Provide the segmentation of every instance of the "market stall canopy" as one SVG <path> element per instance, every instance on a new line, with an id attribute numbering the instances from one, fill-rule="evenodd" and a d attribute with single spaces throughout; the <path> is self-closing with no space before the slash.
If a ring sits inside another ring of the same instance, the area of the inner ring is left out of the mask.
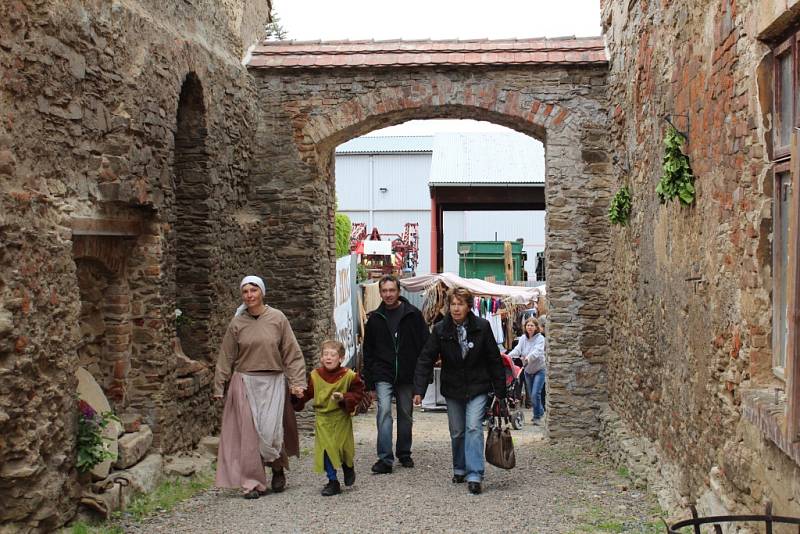
<path id="1" fill-rule="evenodd" d="M 441 282 L 450 288 L 457 287 L 468 289 L 477 296 L 494 297 L 509 301 L 514 304 L 523 304 L 535 301 L 541 296 L 546 294 L 545 285 L 534 287 L 514 286 L 497 284 L 478 279 L 463 278 L 453 273 L 445 272 L 445 273 L 421 275 L 414 277 L 401 279 L 400 284 L 407 290 L 411 292 L 423 291 L 435 284 Z"/>

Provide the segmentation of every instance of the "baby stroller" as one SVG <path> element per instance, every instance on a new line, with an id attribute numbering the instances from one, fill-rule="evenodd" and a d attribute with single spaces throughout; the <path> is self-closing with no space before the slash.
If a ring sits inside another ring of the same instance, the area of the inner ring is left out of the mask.
<path id="1" fill-rule="evenodd" d="M 506 399 L 505 406 L 500 402 L 494 402 L 494 395 L 490 393 L 490 399 L 489 408 L 487 411 L 487 416 L 490 426 L 496 417 L 508 417 L 513 428 L 518 430 L 522 428 L 524 420 L 523 408 L 524 406 L 524 379 L 522 373 L 522 368 L 516 365 L 508 355 L 501 353 L 501 356 L 506 373 Z"/>

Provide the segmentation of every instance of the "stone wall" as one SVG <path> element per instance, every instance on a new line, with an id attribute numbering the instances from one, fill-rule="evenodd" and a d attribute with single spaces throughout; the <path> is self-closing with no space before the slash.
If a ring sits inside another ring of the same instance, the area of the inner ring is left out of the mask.
<path id="1" fill-rule="evenodd" d="M 547 253 L 550 346 L 548 375 L 549 429 L 552 437 L 598 435 L 598 407 L 605 399 L 605 366 L 607 329 L 605 288 L 608 277 L 608 225 L 605 213 L 609 199 L 610 161 L 607 150 L 605 65 L 588 67 L 421 68 L 399 66 L 387 69 L 335 69 L 278 71 L 251 69 L 258 80 L 264 123 L 258 135 L 250 208 L 268 236 L 271 247 L 262 251 L 264 263 L 275 267 L 268 279 L 282 282 L 273 293 L 289 316 L 303 316 L 305 320 L 296 322 L 299 340 L 309 355 L 330 330 L 333 269 L 333 195 L 332 152 L 338 144 L 375 129 L 413 119 L 440 118 L 471 118 L 505 125 L 542 140 L 546 147 Z"/>
<path id="2" fill-rule="evenodd" d="M 188 375 L 180 373 L 172 344 L 175 332 L 172 316 L 181 289 L 175 285 L 176 250 L 180 242 L 177 220 L 173 150 L 181 89 L 190 73 L 202 88 L 206 139 L 209 225 L 214 229 L 213 242 L 205 242 L 211 262 L 207 275 L 212 310 L 203 319 L 209 347 L 216 347 L 237 301 L 236 284 L 243 272 L 267 270 L 242 246 L 260 247 L 263 243 L 254 232 L 241 234 L 237 209 L 244 204 L 252 139 L 258 126 L 255 87 L 240 61 L 270 12 L 268 0 L 191 1 L 169 2 L 138 1 L 12 0 L 0 3 L 0 257 L 0 503 L 0 531 L 49 531 L 73 515 L 78 491 L 74 461 L 76 367 L 86 359 L 119 412 L 139 413 L 155 433 L 155 446 L 167 451 L 190 445 L 215 428 L 220 414 L 211 402 L 207 371 Z M 91 293 L 97 281 L 110 287 L 104 296 Z"/>
<path id="3" fill-rule="evenodd" d="M 631 224 L 611 230 L 613 273 L 610 282 L 611 355 L 608 366 L 610 405 L 629 432 L 657 449 L 663 472 L 676 495 L 672 502 L 698 502 L 703 513 L 763 509 L 763 501 L 772 500 L 784 515 L 800 514 L 798 487 L 790 481 L 797 467 L 741 414 L 746 391 L 777 385 L 771 371 L 771 286 L 772 178 L 768 156 L 770 81 L 763 61 L 770 48 L 758 40 L 760 19 L 768 7 L 786 2 L 729 1 L 648 2 L 631 0 L 604 0 L 601 17 L 610 52 L 610 133 L 615 152 L 615 188 L 627 183 L 634 193 Z M 691 207 L 659 204 L 655 189 L 661 173 L 666 116 L 689 137 L 685 149 L 696 177 L 697 200 Z M 767 472 L 778 467 L 779 476 Z"/>

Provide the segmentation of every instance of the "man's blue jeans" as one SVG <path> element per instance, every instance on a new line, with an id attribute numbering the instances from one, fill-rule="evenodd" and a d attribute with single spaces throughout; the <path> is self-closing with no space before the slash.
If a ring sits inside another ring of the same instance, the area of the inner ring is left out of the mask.
<path id="1" fill-rule="evenodd" d="M 484 442 L 482 422 L 485 415 L 488 399 L 488 395 L 482 394 L 466 399 L 446 398 L 453 464 L 453 475 L 465 475 L 468 482 L 482 482 L 485 469 Z"/>
<path id="2" fill-rule="evenodd" d="M 397 414 L 397 437 L 395 450 L 398 459 L 411 458 L 412 434 L 412 408 L 413 384 L 394 384 L 386 382 L 377 382 L 375 386 L 377 397 L 377 428 L 378 432 L 377 445 L 378 459 L 389 465 L 393 465 L 394 457 L 392 450 L 392 432 L 393 428 L 392 405 L 392 397 L 396 398 Z"/>
<path id="3" fill-rule="evenodd" d="M 542 401 L 542 391 L 545 385 L 546 374 L 545 369 L 543 369 L 531 375 L 525 372 L 525 381 L 528 388 L 528 394 L 532 404 L 533 412 L 533 418 L 538 419 L 542 418 L 544 414 L 544 407 Z"/>

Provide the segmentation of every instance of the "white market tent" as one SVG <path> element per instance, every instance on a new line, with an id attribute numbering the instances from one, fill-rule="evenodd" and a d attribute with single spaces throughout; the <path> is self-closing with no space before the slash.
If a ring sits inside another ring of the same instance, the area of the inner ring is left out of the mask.
<path id="1" fill-rule="evenodd" d="M 423 291 L 440 282 L 450 288 L 455 287 L 465 288 L 477 295 L 488 297 L 496 297 L 512 304 L 522 305 L 534 302 L 541 296 L 546 294 L 545 284 L 535 287 L 514 286 L 492 283 L 484 280 L 471 278 L 463 278 L 453 273 L 446 272 L 444 273 L 421 275 L 400 280 L 401 286 L 411 292 L 418 292 Z"/>

